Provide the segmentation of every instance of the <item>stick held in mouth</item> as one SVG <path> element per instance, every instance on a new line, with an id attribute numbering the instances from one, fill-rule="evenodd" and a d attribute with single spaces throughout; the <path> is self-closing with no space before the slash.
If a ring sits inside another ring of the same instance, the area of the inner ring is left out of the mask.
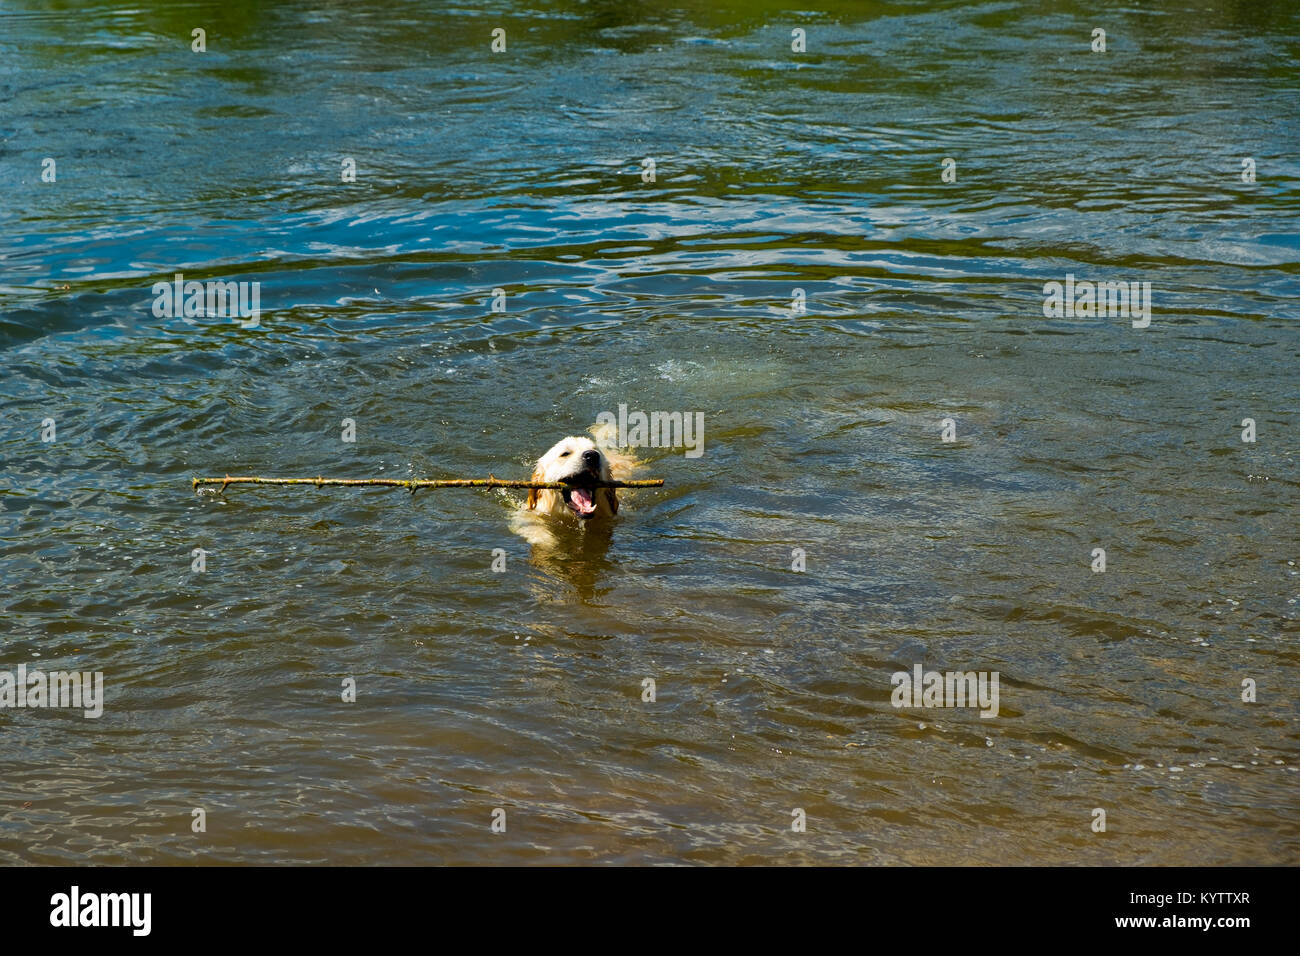
<path id="1" fill-rule="evenodd" d="M 319 477 L 313 478 L 276 478 L 252 476 L 227 476 L 223 478 L 205 477 L 194 477 L 191 484 L 196 492 L 200 485 L 220 485 L 222 493 L 230 484 L 299 485 L 361 487 L 398 487 L 414 491 L 421 488 L 444 488 L 461 487 L 569 490 L 575 493 L 583 492 L 589 505 L 592 501 L 590 490 L 598 487 L 621 488 L 647 488 L 664 486 L 664 479 L 651 479 L 628 481 L 603 481 L 584 477 L 579 485 L 571 481 L 522 481 L 490 478 L 484 479 L 341 479 Z"/>

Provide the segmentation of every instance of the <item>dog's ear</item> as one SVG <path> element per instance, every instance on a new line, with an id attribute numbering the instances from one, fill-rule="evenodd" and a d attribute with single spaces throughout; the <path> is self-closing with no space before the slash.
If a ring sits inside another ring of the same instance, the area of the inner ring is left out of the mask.
<path id="1" fill-rule="evenodd" d="M 617 514 L 619 505 L 616 493 L 614 488 L 604 488 L 603 491 L 607 497 L 612 514 Z"/>
<path id="2" fill-rule="evenodd" d="M 526 505 L 527 509 L 534 510 L 538 503 L 540 493 L 539 489 L 533 488 L 528 490 Z M 545 479 L 540 470 L 535 470 L 531 476 L 530 481 L 538 482 Z"/>

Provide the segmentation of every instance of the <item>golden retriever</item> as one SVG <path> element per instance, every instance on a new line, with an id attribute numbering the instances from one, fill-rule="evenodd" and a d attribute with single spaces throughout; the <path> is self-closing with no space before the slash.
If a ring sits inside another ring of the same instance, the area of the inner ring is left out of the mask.
<path id="1" fill-rule="evenodd" d="M 575 527 L 593 522 L 604 525 L 619 512 L 619 499 L 615 488 L 593 487 L 596 481 L 627 480 L 640 464 L 636 458 L 610 447 L 608 429 L 602 425 L 591 430 L 600 443 L 584 436 L 569 436 L 556 443 L 537 461 L 530 480 L 542 482 L 570 481 L 575 486 L 565 489 L 530 489 L 525 503 L 513 522 L 514 530 L 535 544 L 552 543 L 553 537 L 546 528 L 539 526 L 543 519 Z"/>

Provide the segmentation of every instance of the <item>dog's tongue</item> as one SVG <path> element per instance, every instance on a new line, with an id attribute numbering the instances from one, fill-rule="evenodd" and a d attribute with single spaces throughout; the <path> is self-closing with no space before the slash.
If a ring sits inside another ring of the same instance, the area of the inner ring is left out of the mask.
<path id="1" fill-rule="evenodd" d="M 570 494 L 570 500 L 578 514 L 589 514 L 594 513 L 595 507 L 591 490 L 582 488 L 574 488 Z"/>

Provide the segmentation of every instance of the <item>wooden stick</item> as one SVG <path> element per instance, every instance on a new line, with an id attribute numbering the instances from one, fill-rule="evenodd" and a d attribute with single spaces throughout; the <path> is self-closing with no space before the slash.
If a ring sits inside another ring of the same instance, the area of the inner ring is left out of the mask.
<path id="1" fill-rule="evenodd" d="M 420 488 L 440 488 L 463 487 L 533 489 L 568 489 L 578 487 L 644 488 L 664 486 L 664 479 L 653 479 L 629 481 L 605 481 L 595 480 L 578 483 L 567 481 L 546 482 L 505 480 L 491 476 L 487 479 L 454 479 L 444 480 L 422 479 L 413 480 L 385 479 L 281 478 L 227 476 L 223 478 L 195 477 L 191 481 L 195 491 L 202 485 L 221 485 L 220 494 L 231 484 L 297 485 L 366 487 L 370 486 L 407 488 L 411 493 Z"/>

